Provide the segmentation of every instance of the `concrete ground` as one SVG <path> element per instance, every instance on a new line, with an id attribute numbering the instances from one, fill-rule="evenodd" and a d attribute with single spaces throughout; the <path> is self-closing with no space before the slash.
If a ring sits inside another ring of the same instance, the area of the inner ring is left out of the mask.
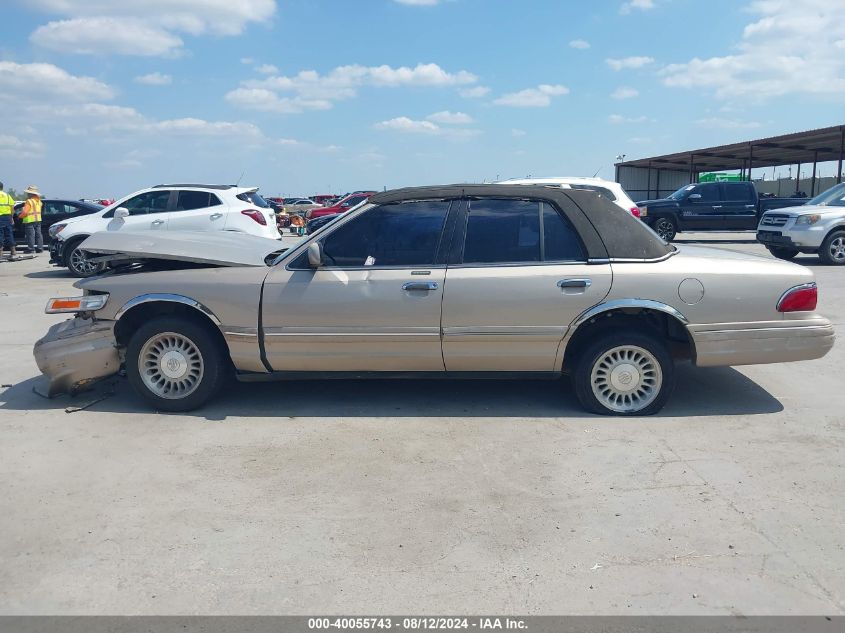
<path id="1" fill-rule="evenodd" d="M 679 368 L 678 389 L 661 415 L 623 420 L 582 414 L 567 383 L 375 381 L 233 384 L 208 408 L 191 415 L 154 414 L 121 380 L 110 398 L 107 384 L 92 394 L 48 401 L 32 392 L 40 382 L 30 347 L 58 317 L 42 314 L 47 297 L 72 293 L 71 277 L 40 259 L 0 265 L 0 383 L 0 614 L 375 614 L 379 613 L 658 614 L 845 614 L 845 382 L 845 346 L 841 339 L 826 358 L 813 362 L 737 368 Z M 819 277 L 821 312 L 845 326 L 845 270 L 822 267 L 814 257 L 801 258 Z M 684 235 L 681 240 L 732 241 L 724 247 L 764 253 L 750 235 Z"/>

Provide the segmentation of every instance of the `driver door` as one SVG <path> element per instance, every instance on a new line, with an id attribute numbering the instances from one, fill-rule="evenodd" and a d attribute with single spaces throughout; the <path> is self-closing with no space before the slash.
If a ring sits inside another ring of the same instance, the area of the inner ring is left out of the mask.
<path id="1" fill-rule="evenodd" d="M 274 371 L 368 372 L 395 371 L 421 372 L 444 371 L 440 333 L 441 305 L 446 270 L 443 234 L 451 202 L 439 200 L 384 205 L 371 208 L 339 222 L 319 239 L 323 255 L 323 265 L 316 269 L 308 265 L 307 253 L 303 252 L 287 265 L 277 265 L 264 282 L 262 320 L 266 357 Z"/>
<path id="2" fill-rule="evenodd" d="M 110 218 L 106 230 L 110 231 L 127 230 L 166 230 L 170 214 L 170 209 L 172 208 L 171 199 L 176 193 L 170 190 L 154 190 L 137 195 L 117 205 L 106 217 Z M 118 208 L 126 208 L 130 215 L 123 218 L 114 218 L 114 211 Z"/>

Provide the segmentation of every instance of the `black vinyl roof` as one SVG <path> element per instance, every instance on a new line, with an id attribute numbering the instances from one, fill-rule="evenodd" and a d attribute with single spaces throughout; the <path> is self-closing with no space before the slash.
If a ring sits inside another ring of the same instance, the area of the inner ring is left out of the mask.
<path id="1" fill-rule="evenodd" d="M 698 149 L 620 162 L 615 166 L 642 167 L 703 171 L 714 171 L 755 167 L 765 167 L 841 160 L 845 151 L 845 124 L 830 127 L 712 147 Z"/>
<path id="2" fill-rule="evenodd" d="M 594 191 L 582 190 L 566 190 L 559 187 L 537 185 L 473 184 L 455 184 L 450 185 L 404 188 L 375 194 L 368 200 L 372 204 L 387 204 L 418 200 L 487 197 L 541 200 L 550 202 L 562 210 L 579 234 L 587 250 L 590 259 L 658 259 L 674 251 L 642 222 L 628 212 Z"/>

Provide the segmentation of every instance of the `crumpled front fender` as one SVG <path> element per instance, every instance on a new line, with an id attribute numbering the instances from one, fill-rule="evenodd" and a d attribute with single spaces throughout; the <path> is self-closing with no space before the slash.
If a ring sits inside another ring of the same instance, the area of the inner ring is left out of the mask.
<path id="1" fill-rule="evenodd" d="M 44 337 L 35 343 L 33 353 L 40 371 L 48 377 L 50 381 L 47 396 L 53 397 L 62 393 L 75 393 L 94 381 L 114 374 L 119 371 L 121 362 L 114 334 L 115 321 L 101 321 L 76 317 L 52 326 Z"/>

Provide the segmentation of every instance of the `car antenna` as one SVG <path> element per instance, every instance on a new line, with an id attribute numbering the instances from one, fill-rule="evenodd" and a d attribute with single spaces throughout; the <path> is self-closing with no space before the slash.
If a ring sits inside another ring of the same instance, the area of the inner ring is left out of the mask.
<path id="1" fill-rule="evenodd" d="M 598 173 L 603 169 L 603 166 L 601 166 L 593 175 L 593 176 L 591 177 L 596 178 Z"/>
<path id="2" fill-rule="evenodd" d="M 243 170 L 235 185 L 235 187 L 238 187 L 245 173 Z"/>

